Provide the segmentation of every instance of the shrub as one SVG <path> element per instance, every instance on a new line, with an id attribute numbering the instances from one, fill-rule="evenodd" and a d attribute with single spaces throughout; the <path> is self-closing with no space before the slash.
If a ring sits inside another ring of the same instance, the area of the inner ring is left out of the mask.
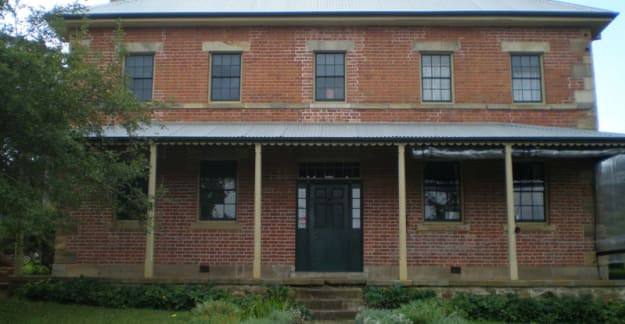
<path id="1" fill-rule="evenodd" d="M 475 320 L 497 321 L 523 323 L 625 323 L 625 305 L 621 304 L 609 303 L 594 299 L 590 296 L 572 297 L 556 297 L 551 295 L 541 298 L 520 298 L 515 295 L 488 295 L 484 296 L 464 294 L 458 294 L 448 302 L 456 309 L 465 313 L 467 318 Z"/>
<path id="2" fill-rule="evenodd" d="M 214 324 L 223 324 L 240 322 L 241 316 L 241 309 L 236 305 L 230 302 L 221 300 L 211 300 L 198 304 L 192 311 L 192 317 L 191 323 Z"/>
<path id="3" fill-rule="evenodd" d="M 437 299 L 427 299 L 412 302 L 401 306 L 399 312 L 403 314 L 415 324 L 468 324 L 469 322 L 454 311 L 454 309 L 444 301 Z"/>
<path id="4" fill-rule="evenodd" d="M 296 323 L 293 314 L 288 311 L 283 311 L 275 310 L 266 316 L 262 318 L 251 318 L 244 321 L 240 324 L 289 324 Z"/>
<path id="5" fill-rule="evenodd" d="M 394 285 L 388 288 L 374 287 L 366 287 L 364 290 L 364 297 L 365 303 L 369 308 L 386 309 L 394 309 L 412 301 L 436 297 L 436 293 L 431 290 L 419 290 L 412 288 L 407 288 L 400 285 Z"/>
<path id="6" fill-rule="evenodd" d="M 272 285 L 267 287 L 266 292 L 262 295 L 256 295 L 241 297 L 235 297 L 231 298 L 232 302 L 238 305 L 242 310 L 242 318 L 257 319 L 263 319 L 269 317 L 274 313 L 286 313 L 290 314 L 290 323 L 302 323 L 311 318 L 311 313 L 306 307 L 300 304 L 296 304 L 289 296 L 287 286 Z"/>
<path id="7" fill-rule="evenodd" d="M 174 310 L 188 310 L 193 308 L 197 303 L 202 301 L 227 298 L 229 294 L 226 290 L 204 285 L 161 285 L 157 284 L 135 285 L 123 285 L 110 283 L 95 279 L 81 277 L 67 280 L 51 279 L 27 283 L 20 292 L 23 297 L 33 300 L 47 301 L 119 308 L 148 308 Z"/>
<path id="8" fill-rule="evenodd" d="M 366 309 L 358 313 L 355 320 L 357 324 L 408 324 L 412 323 L 405 315 L 395 310 L 370 309 Z"/>

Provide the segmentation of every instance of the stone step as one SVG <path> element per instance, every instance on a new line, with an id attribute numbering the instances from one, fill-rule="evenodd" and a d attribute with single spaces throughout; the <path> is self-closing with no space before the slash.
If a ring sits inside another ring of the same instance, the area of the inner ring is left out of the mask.
<path id="1" fill-rule="evenodd" d="M 337 321 L 354 320 L 358 311 L 342 310 L 316 310 L 312 312 L 312 319 L 315 321 Z"/>
<path id="2" fill-rule="evenodd" d="M 298 302 L 304 305 L 311 310 L 355 310 L 357 311 L 363 308 L 364 302 L 360 299 L 299 299 Z"/>
<path id="3" fill-rule="evenodd" d="M 295 288 L 295 295 L 296 299 L 300 300 L 307 299 L 357 299 L 362 300 L 363 296 L 363 292 L 361 288 L 331 288 L 328 287 L 324 288 Z"/>

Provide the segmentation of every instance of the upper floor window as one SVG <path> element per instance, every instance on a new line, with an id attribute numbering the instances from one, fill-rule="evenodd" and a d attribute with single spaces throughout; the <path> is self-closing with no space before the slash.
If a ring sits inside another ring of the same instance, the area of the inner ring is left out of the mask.
<path id="1" fill-rule="evenodd" d="M 540 55 L 511 55 L 513 102 L 543 102 L 541 59 Z"/>
<path id="2" fill-rule="evenodd" d="M 200 180 L 200 220 L 232 220 L 236 219 L 236 193 L 237 189 L 236 182 L 236 173 L 237 165 L 235 161 L 201 161 Z"/>
<path id="3" fill-rule="evenodd" d="M 154 65 L 154 54 L 131 54 L 126 57 L 124 70 L 127 78 L 127 86 L 136 96 L 138 100 L 144 101 L 148 101 L 152 100 Z"/>
<path id="4" fill-rule="evenodd" d="M 316 53 L 315 68 L 315 100 L 320 101 L 345 101 L 345 53 Z"/>
<path id="5" fill-rule="evenodd" d="M 241 53 L 212 53 L 211 68 L 211 101 L 240 101 L 240 96 L 241 63 Z"/>
<path id="6" fill-rule="evenodd" d="M 422 101 L 427 102 L 448 102 L 452 101 L 452 88 L 451 55 L 447 54 L 423 54 L 421 57 Z"/>
<path id="7" fill-rule="evenodd" d="M 431 162 L 426 164 L 424 175 L 424 216 L 426 221 L 461 221 L 461 197 L 459 164 L 455 162 Z"/>
<path id="8" fill-rule="evenodd" d="M 542 163 L 534 162 L 525 162 L 521 163 L 515 163 L 513 168 L 514 186 L 514 196 L 516 221 L 525 222 L 543 222 L 546 220 L 545 213 L 545 182 L 544 167 Z"/>

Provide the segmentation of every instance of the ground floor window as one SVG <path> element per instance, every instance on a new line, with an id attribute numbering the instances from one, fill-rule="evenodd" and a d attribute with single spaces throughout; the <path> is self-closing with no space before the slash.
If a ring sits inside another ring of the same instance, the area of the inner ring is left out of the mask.
<path id="1" fill-rule="evenodd" d="M 524 162 L 520 163 L 515 163 L 513 167 L 514 179 L 514 191 L 515 213 L 516 221 L 525 222 L 543 222 L 546 220 L 545 213 L 545 182 L 544 165 L 539 162 Z"/>
<path id="2" fill-rule="evenodd" d="M 424 176 L 424 213 L 426 221 L 461 221 L 461 199 L 459 162 L 430 162 L 425 165 Z"/>
<path id="3" fill-rule="evenodd" d="M 202 161 L 200 173 L 200 220 L 232 220 L 236 219 L 236 197 L 237 185 L 236 183 L 237 165 L 236 161 Z"/>

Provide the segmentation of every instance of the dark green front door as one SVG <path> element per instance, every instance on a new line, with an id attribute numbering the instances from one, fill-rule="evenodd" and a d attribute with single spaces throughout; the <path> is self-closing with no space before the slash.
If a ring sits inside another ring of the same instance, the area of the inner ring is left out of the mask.
<path id="1" fill-rule="evenodd" d="M 298 271 L 343 272 L 351 272 L 362 271 L 362 234 L 359 214 L 354 224 L 353 218 L 354 212 L 352 194 L 352 185 L 348 183 L 321 183 L 306 184 L 307 199 L 306 210 L 307 216 L 305 228 L 298 227 L 297 240 L 296 267 Z M 360 214 L 360 206 L 355 210 Z"/>

